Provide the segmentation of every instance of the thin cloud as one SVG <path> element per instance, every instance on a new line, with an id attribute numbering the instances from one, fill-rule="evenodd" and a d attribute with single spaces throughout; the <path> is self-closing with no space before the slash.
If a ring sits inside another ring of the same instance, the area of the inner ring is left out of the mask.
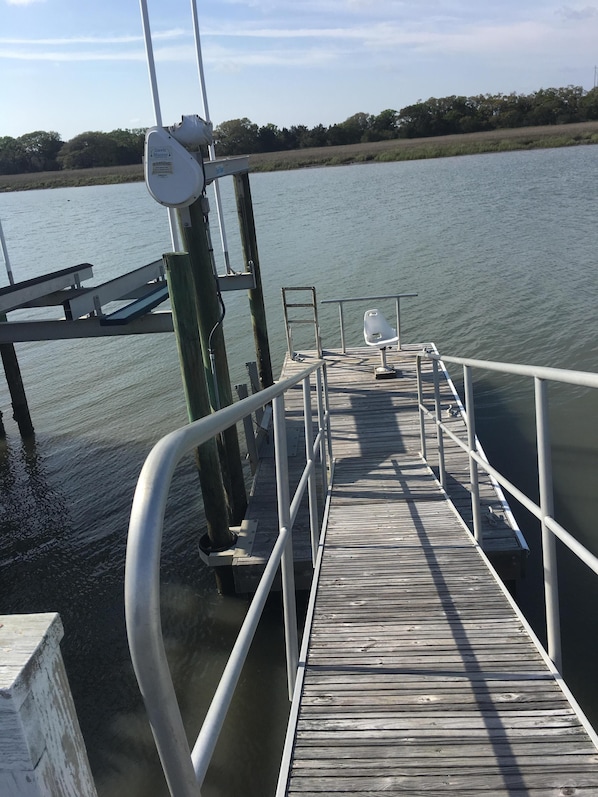
<path id="1" fill-rule="evenodd" d="M 143 42 L 143 37 L 139 35 L 125 35 L 123 36 L 97 37 L 89 36 L 62 38 L 26 39 L 0 37 L 0 44 L 15 45 L 38 46 L 66 46 L 84 44 L 92 44 L 96 45 L 105 44 L 123 44 L 139 42 Z M 182 29 L 174 29 L 152 34 L 152 39 L 157 40 L 166 40 L 180 37 L 190 34 Z"/>
<path id="2" fill-rule="evenodd" d="M 563 18 L 567 20 L 581 21 L 593 18 L 598 16 L 598 8 L 595 6 L 587 6 L 583 8 L 575 8 L 568 6 L 563 6 L 557 13 Z"/>
<path id="3" fill-rule="evenodd" d="M 57 51 L 45 51 L 35 50 L 31 51 L 23 50 L 4 50 L 0 49 L 0 58 L 7 60 L 30 61 L 76 62 L 107 61 L 132 61 L 145 60 L 145 55 L 144 50 L 114 53 L 85 51 L 73 51 L 69 52 Z"/>

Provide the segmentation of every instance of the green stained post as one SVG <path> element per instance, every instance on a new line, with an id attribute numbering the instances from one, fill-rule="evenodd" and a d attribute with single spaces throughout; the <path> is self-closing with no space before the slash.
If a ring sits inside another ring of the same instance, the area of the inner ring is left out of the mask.
<path id="1" fill-rule="evenodd" d="M 221 316 L 221 306 L 218 298 L 217 281 L 214 273 L 206 220 L 201 198 L 179 214 L 180 226 L 184 248 L 189 255 L 203 360 L 205 379 L 209 387 L 209 395 L 212 409 L 231 405 L 233 400 L 223 330 L 219 323 Z M 223 433 L 220 460 L 225 487 L 228 493 L 232 525 L 240 525 L 244 517 L 247 505 L 246 489 L 237 430 L 234 425 Z M 215 381 L 212 375 L 210 360 L 210 336 L 215 364 Z"/>
<path id="2" fill-rule="evenodd" d="M 164 257 L 181 370 L 190 422 L 209 415 L 211 408 L 205 377 L 199 335 L 194 283 L 190 259 L 188 253 L 167 253 Z M 216 440 L 212 439 L 197 449 L 196 458 L 202 491 L 211 550 L 222 550 L 232 546 L 236 539 L 229 527 L 229 507 L 222 477 Z"/>
<path id="3" fill-rule="evenodd" d="M 253 328 L 259 376 L 262 389 L 273 384 L 273 378 L 265 309 L 257 244 L 257 240 L 248 172 L 234 175 L 235 192 L 242 244 L 246 263 L 252 262 L 256 285 L 254 289 L 248 291 Z"/>

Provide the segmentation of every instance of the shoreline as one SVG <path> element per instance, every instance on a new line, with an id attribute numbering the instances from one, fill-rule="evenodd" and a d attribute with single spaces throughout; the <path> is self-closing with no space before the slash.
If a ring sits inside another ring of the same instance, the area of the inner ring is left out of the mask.
<path id="1" fill-rule="evenodd" d="M 413 160 L 532 149 L 598 144 L 598 121 L 566 125 L 520 128 L 426 138 L 400 139 L 367 143 L 253 154 L 249 156 L 250 172 L 278 171 L 313 167 Z M 51 188 L 117 184 L 144 181 L 143 164 L 125 166 L 105 167 L 77 170 L 32 173 L 13 175 L 0 175 L 0 193 Z"/>

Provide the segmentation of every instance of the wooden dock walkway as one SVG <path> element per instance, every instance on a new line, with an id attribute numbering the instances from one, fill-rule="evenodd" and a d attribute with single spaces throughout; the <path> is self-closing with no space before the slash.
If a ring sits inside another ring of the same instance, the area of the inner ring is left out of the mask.
<path id="1" fill-rule="evenodd" d="M 400 377 L 392 380 L 375 380 L 372 373 L 379 362 L 378 353 L 366 348 L 349 349 L 346 353 L 327 351 L 329 393 L 333 433 L 333 454 L 338 460 L 349 456 L 355 458 L 387 453 L 418 454 L 420 447 L 415 352 L 422 349 L 421 345 L 408 345 L 400 352 L 389 353 L 389 361 L 400 370 Z M 232 561 L 237 592 L 251 592 L 255 589 L 278 534 L 276 510 L 274 461 L 268 450 L 260 462 L 250 499 L 241 539 Z M 504 581 L 514 583 L 524 569 L 528 551 L 525 541 L 507 512 L 495 487 L 487 475 L 479 472 L 484 549 Z M 444 444 L 447 475 L 447 493 L 473 533 L 468 460 L 463 451 L 447 437 Z M 305 440 L 302 416 L 302 391 L 299 385 L 286 399 L 290 479 L 292 490 L 296 486 L 305 462 Z M 313 572 L 306 499 L 293 531 L 296 581 L 299 588 L 309 589 Z M 317 357 L 316 352 L 304 352 L 294 360 L 287 356 L 280 378 L 292 377 Z M 424 399 L 428 408 L 433 409 L 434 399 L 431 362 L 423 362 Z M 460 414 L 442 417 L 452 431 L 466 439 L 465 424 Z M 456 402 L 448 381 L 441 380 L 441 405 L 445 410 Z M 428 459 L 437 463 L 435 438 L 429 436 Z"/>
<path id="2" fill-rule="evenodd" d="M 481 792 L 497 795 L 598 795 L 598 755 L 595 735 L 575 705 L 514 604 L 429 467 L 420 459 L 417 419 L 404 402 L 412 392 L 413 355 L 395 355 L 390 361 L 404 370 L 401 379 L 375 383 L 357 377 L 374 363 L 361 350 L 336 356 L 329 370 L 335 467 L 324 548 L 307 652 L 300 670 L 300 703 L 294 704 L 287 753 L 291 763 L 287 781 L 280 785 L 278 795 L 357 795 L 367 797 L 376 794 L 478 797 Z"/>

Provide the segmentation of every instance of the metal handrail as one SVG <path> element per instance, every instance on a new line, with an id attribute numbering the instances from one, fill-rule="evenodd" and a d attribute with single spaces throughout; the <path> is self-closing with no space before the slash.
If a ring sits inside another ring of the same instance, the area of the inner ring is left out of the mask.
<path id="1" fill-rule="evenodd" d="M 292 520 L 302 492 L 307 488 L 310 501 L 310 523 L 319 522 L 311 503 L 315 498 L 315 459 L 321 458 L 325 491 L 328 487 L 327 470 L 331 463 L 331 456 L 325 363 L 319 360 L 296 375 L 245 399 L 171 433 L 160 440 L 147 457 L 137 484 L 130 518 L 125 571 L 125 608 L 128 639 L 132 660 L 170 792 L 175 797 L 199 797 L 202 784 L 239 677 L 279 564 L 282 574 L 289 695 L 292 695 L 298 663 L 298 650 L 292 546 Z M 160 617 L 160 557 L 166 504 L 175 468 L 184 455 L 270 402 L 273 406 L 279 526 L 279 535 L 238 636 L 192 752 L 189 748 L 164 648 Z M 306 439 L 306 465 L 295 495 L 289 496 L 284 397 L 289 389 L 302 382 L 306 432 L 311 435 L 312 418 L 310 377 L 315 370 L 316 376 L 318 430 L 313 445 Z M 311 526 L 313 557 L 318 541 L 318 532 Z"/>
<path id="2" fill-rule="evenodd" d="M 422 455 L 426 459 L 425 430 L 425 417 L 431 417 L 437 430 L 439 465 L 439 480 L 442 487 L 446 488 L 443 435 L 447 435 L 468 454 L 470 464 L 471 496 L 475 537 L 481 542 L 477 472 L 478 465 L 484 470 L 503 488 L 541 522 L 548 654 L 559 671 L 562 663 L 555 536 L 559 538 L 585 565 L 598 575 L 598 559 L 554 519 L 553 485 L 548 416 L 548 381 L 598 389 L 598 374 L 545 367 L 489 361 L 441 355 L 434 351 L 427 350 L 417 355 L 418 401 Z M 534 380 L 539 493 L 539 505 L 533 501 L 490 464 L 479 450 L 475 434 L 474 403 L 471 373 L 474 368 L 527 377 Z M 463 366 L 465 401 L 463 416 L 468 432 L 467 443 L 460 439 L 442 422 L 438 389 L 438 366 L 444 367 L 444 362 Z M 424 405 L 420 364 L 422 357 L 433 361 L 435 407 L 433 413 Z"/>
<path id="3" fill-rule="evenodd" d="M 343 305 L 350 302 L 367 302 L 390 299 L 395 299 L 396 305 L 396 331 L 398 339 L 397 347 L 400 351 L 401 346 L 400 317 L 400 298 L 407 298 L 416 297 L 418 293 L 402 293 L 397 294 L 372 296 L 322 300 L 321 304 L 336 303 L 339 305 L 339 316 L 341 343 L 342 354 L 346 353 L 344 320 Z"/>

